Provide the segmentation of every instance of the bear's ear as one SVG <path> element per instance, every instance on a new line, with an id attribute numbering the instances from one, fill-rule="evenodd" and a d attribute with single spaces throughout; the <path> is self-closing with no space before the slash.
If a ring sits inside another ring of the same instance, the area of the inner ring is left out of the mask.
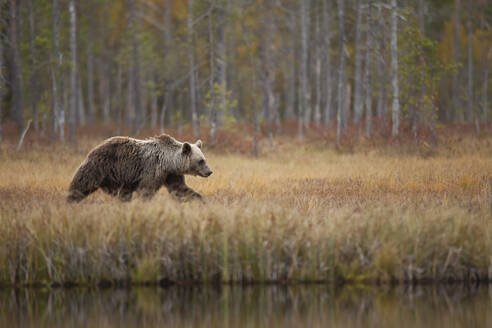
<path id="1" fill-rule="evenodd" d="M 182 147 L 182 152 L 184 155 L 188 155 L 190 154 L 192 149 L 191 150 L 191 145 L 189 143 L 185 142 Z"/>
<path id="2" fill-rule="evenodd" d="M 197 147 L 201 149 L 202 147 L 202 141 L 200 140 L 198 140 L 195 144 Z"/>

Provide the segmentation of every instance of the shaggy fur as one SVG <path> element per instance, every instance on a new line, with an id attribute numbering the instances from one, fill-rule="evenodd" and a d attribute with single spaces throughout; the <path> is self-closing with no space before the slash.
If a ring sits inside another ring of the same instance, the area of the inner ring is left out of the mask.
<path id="1" fill-rule="evenodd" d="M 164 185 L 169 192 L 180 199 L 195 198 L 202 199 L 201 195 L 186 185 L 184 175 L 187 174 L 208 177 L 212 172 L 206 164 L 204 155 L 201 151 L 202 141 L 198 141 L 194 144 L 180 142 L 164 134 L 159 136 L 144 140 L 127 137 L 113 137 L 105 141 L 90 152 L 85 160 L 76 171 L 69 188 L 68 202 L 75 202 L 80 201 L 99 188 L 110 195 L 118 197 L 121 201 L 130 201 L 135 190 L 145 198 L 150 198 Z"/>

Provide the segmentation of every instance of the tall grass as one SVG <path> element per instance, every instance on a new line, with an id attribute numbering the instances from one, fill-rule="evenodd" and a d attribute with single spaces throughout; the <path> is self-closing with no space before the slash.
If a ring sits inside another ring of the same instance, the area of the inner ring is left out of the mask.
<path id="1" fill-rule="evenodd" d="M 100 192 L 94 194 L 80 204 L 70 205 L 65 202 L 66 191 L 73 172 L 96 140 L 83 141 L 76 149 L 51 146 L 34 146 L 18 154 L 4 148 L 0 156 L 0 285 L 108 284 L 219 282 L 293 282 L 302 281 L 399 282 L 488 280 L 492 278 L 492 227 L 490 220 L 488 176 L 492 175 L 492 147 L 489 139 L 477 141 L 468 139 L 460 146 L 447 142 L 423 157 L 421 150 L 403 153 L 397 148 L 362 147 L 351 153 L 341 153 L 321 145 L 309 146 L 282 142 L 258 159 L 242 155 L 204 151 L 215 174 L 208 179 L 188 178 L 189 184 L 203 195 L 207 203 L 177 203 L 163 190 L 151 201 L 134 200 L 130 203 L 122 203 Z"/>

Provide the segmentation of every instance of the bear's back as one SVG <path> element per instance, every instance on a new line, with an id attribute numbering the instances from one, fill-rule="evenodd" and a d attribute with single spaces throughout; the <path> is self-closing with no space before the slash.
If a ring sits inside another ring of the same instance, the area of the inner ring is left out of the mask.
<path id="1" fill-rule="evenodd" d="M 131 138 L 127 137 L 113 137 L 104 141 L 104 142 L 97 146 L 89 153 L 88 157 L 94 160 L 103 161 L 123 160 L 128 159 L 130 160 L 140 156 L 141 151 L 136 139 Z"/>

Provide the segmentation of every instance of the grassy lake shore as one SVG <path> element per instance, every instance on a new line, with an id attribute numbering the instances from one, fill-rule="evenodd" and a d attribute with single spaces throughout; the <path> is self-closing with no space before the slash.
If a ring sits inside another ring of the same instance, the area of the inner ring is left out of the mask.
<path id="1" fill-rule="evenodd" d="M 489 178 L 492 174 L 492 138 L 444 140 L 436 149 L 418 148 L 414 151 L 402 152 L 401 148 L 361 146 L 348 152 L 341 152 L 321 144 L 310 145 L 281 140 L 259 158 L 207 149 L 206 144 L 204 152 L 214 173 L 209 179 L 188 177 L 187 182 L 203 195 L 207 203 L 177 203 L 163 189 L 149 202 L 136 198 L 130 203 L 122 203 L 98 191 L 80 204 L 72 205 L 65 202 L 67 188 L 73 173 L 88 151 L 101 140 L 84 140 L 75 148 L 34 145 L 18 153 L 3 147 L 0 157 L 0 286 L 9 286 L 74 284 L 79 285 L 207 282 L 228 283 L 279 282 L 343 282 L 364 283 L 492 280 L 492 233 Z"/>

